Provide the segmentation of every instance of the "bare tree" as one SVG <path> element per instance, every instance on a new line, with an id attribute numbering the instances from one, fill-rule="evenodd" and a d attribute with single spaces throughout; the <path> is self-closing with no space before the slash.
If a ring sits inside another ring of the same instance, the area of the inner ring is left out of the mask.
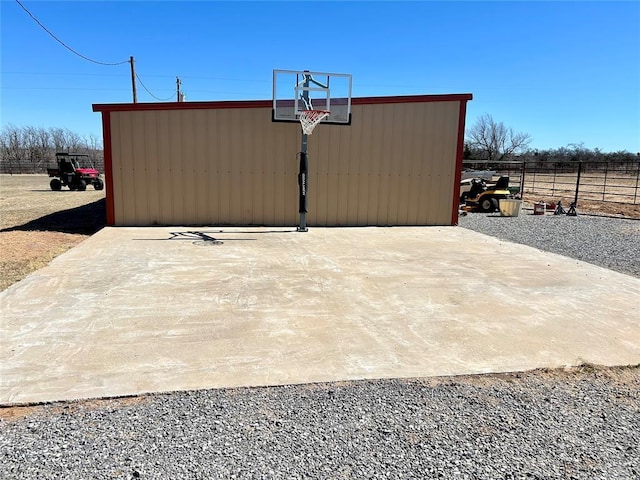
<path id="1" fill-rule="evenodd" d="M 508 158 L 515 154 L 523 151 L 527 148 L 531 141 L 530 135 L 522 132 L 514 132 L 512 128 L 508 128 L 501 122 L 497 122 L 488 114 L 483 114 L 470 129 L 467 134 L 467 143 L 473 148 L 481 152 L 485 160 L 492 161 L 500 161 Z"/>
<path id="2" fill-rule="evenodd" d="M 23 155 L 27 162 L 27 167 L 29 171 L 36 172 L 42 171 L 46 166 L 51 156 L 51 149 L 49 143 L 49 134 L 46 129 L 41 127 L 25 126 L 21 128 L 23 146 L 22 144 Z"/>
<path id="3" fill-rule="evenodd" d="M 52 127 L 49 131 L 51 139 L 55 152 L 60 152 L 64 151 L 67 147 L 65 135 L 65 129 L 57 127 Z"/>
<path id="4" fill-rule="evenodd" d="M 55 152 L 53 151 L 53 147 L 51 143 L 50 133 L 44 128 L 39 128 L 37 134 L 38 142 L 39 156 L 40 160 L 46 169 L 47 162 L 48 164 L 54 157 Z"/>
<path id="5" fill-rule="evenodd" d="M 23 147 L 22 130 L 14 125 L 10 124 L 3 127 L 3 128 L 0 134 L 0 149 L 2 157 L 1 159 L 4 164 L 5 162 L 9 170 L 12 174 L 14 168 L 17 168 L 17 172 L 21 174 L 21 160 L 23 156 Z"/>
<path id="6" fill-rule="evenodd" d="M 101 154 L 103 146 L 101 138 L 94 134 L 89 135 L 84 137 L 83 141 L 87 148 L 89 153 L 94 161 L 98 159 L 98 155 Z"/>
<path id="7" fill-rule="evenodd" d="M 67 147 L 70 152 L 80 152 L 86 148 L 86 145 L 80 135 L 68 129 L 65 129 L 64 134 Z"/>

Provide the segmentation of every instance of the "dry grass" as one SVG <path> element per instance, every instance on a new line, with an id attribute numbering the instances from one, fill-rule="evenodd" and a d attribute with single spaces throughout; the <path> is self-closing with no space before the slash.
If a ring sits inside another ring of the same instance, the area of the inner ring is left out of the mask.
<path id="1" fill-rule="evenodd" d="M 45 175 L 0 175 L 0 291 L 5 289 L 34 271 L 46 265 L 55 257 L 76 245 L 105 225 L 104 191 L 95 191 L 90 187 L 84 192 L 64 190 L 55 193 L 49 189 L 49 178 Z"/>

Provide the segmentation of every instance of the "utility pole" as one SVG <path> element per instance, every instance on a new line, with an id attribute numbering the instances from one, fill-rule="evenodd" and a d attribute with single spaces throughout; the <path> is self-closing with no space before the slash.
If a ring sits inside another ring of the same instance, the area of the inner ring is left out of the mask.
<path id="1" fill-rule="evenodd" d="M 180 89 L 181 85 L 181 79 L 180 81 L 179 77 L 176 77 L 177 95 L 177 102 L 181 102 L 182 101 Z"/>
<path id="2" fill-rule="evenodd" d="M 134 57 L 130 56 L 131 75 L 132 87 L 133 99 L 133 103 L 137 103 L 137 91 L 136 87 L 135 74 Z"/>

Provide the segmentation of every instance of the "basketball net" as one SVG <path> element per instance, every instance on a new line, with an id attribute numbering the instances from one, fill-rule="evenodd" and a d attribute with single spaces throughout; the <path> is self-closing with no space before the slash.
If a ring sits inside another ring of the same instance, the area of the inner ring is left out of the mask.
<path id="1" fill-rule="evenodd" d="M 329 111 L 319 110 L 305 110 L 300 112 L 299 118 L 302 128 L 304 134 L 311 135 L 316 125 L 319 123 L 331 113 Z"/>

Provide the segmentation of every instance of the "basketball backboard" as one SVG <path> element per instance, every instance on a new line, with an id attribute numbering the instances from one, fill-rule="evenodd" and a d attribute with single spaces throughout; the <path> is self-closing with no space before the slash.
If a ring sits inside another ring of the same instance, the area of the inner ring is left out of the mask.
<path id="1" fill-rule="evenodd" d="M 351 121 L 351 104 L 352 76 L 348 74 L 324 73 L 320 72 L 285 70 L 273 70 L 273 106 L 272 121 L 299 122 L 299 115 L 302 110 L 323 110 L 331 112 L 321 123 L 349 125 Z"/>

